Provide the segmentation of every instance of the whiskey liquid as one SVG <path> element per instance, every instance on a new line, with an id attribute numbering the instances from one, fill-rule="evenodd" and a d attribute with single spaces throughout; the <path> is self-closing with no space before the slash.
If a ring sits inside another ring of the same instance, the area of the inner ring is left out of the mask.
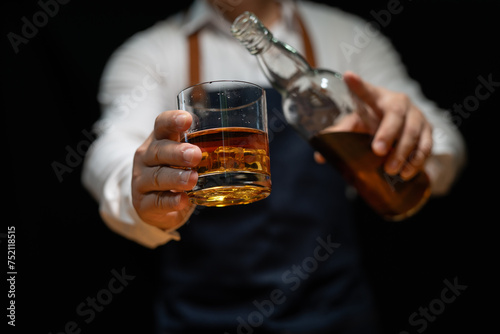
<path id="1" fill-rule="evenodd" d="M 197 184 L 191 191 L 187 192 L 191 202 L 200 205 L 220 207 L 239 204 L 247 204 L 267 197 L 271 190 L 270 165 L 268 135 L 263 131 L 240 127 L 221 128 L 204 130 L 188 134 L 185 141 L 198 146 L 202 152 L 202 160 L 196 168 L 199 176 Z"/>
<path id="2" fill-rule="evenodd" d="M 398 176 L 391 176 L 385 173 L 383 167 L 386 158 L 373 154 L 371 147 L 373 136 L 367 134 L 343 132 L 322 133 L 312 138 L 310 142 L 313 147 L 324 156 L 326 160 L 340 171 L 347 181 L 353 185 L 368 204 L 377 212 L 386 219 L 395 221 L 403 219 L 415 213 L 427 200 L 431 192 L 429 180 L 425 172 L 420 172 L 413 178 L 405 182 Z"/>

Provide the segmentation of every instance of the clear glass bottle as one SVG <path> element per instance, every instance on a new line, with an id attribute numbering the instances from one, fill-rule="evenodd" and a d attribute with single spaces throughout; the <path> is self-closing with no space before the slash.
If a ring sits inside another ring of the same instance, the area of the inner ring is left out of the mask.
<path id="1" fill-rule="evenodd" d="M 383 167 L 385 158 L 375 155 L 371 149 L 371 142 L 379 122 L 370 113 L 365 105 L 351 93 L 340 74 L 333 71 L 312 68 L 304 58 L 292 47 L 274 38 L 272 34 L 253 13 L 246 12 L 235 19 L 232 28 L 232 33 L 251 53 L 257 57 L 261 68 L 269 81 L 282 95 L 284 114 L 288 123 L 335 167 L 339 170 L 349 183 L 353 185 L 368 204 L 379 214 L 386 219 L 395 221 L 403 219 L 413 214 L 425 203 L 431 192 L 429 180 L 425 172 L 419 172 L 412 180 L 404 181 L 398 176 L 392 176 L 385 173 Z"/>

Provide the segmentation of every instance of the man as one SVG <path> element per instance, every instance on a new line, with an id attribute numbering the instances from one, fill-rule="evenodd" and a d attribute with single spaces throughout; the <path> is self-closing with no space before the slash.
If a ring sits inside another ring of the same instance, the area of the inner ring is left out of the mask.
<path id="1" fill-rule="evenodd" d="M 316 162 L 311 148 L 284 123 L 276 91 L 268 90 L 268 109 L 273 190 L 267 199 L 248 205 L 223 208 L 197 208 L 189 204 L 185 191 L 193 188 L 197 179 L 197 172 L 173 167 L 194 167 L 202 160 L 199 148 L 187 143 L 179 143 L 180 133 L 189 128 L 192 118 L 187 112 L 175 110 L 175 97 L 180 90 L 195 82 L 222 79 L 239 79 L 270 87 L 254 59 L 230 34 L 230 22 L 245 10 L 253 11 L 276 37 L 304 52 L 304 33 L 298 28 L 297 17 L 302 20 L 313 45 L 317 66 L 344 72 L 349 88 L 381 116 L 372 146 L 376 155 L 387 156 L 385 172 L 408 179 L 424 168 L 430 177 L 434 194 L 447 193 L 464 161 L 464 145 L 459 133 L 449 124 L 433 103 L 424 98 L 417 83 L 409 79 L 398 56 L 388 41 L 372 30 L 369 43 L 359 53 L 347 55 L 340 46 L 354 38 L 354 32 L 367 25 L 357 18 L 326 6 L 303 2 L 256 0 L 199 0 L 190 9 L 135 35 L 114 53 L 103 75 L 99 99 L 103 107 L 103 116 L 95 126 L 99 137 L 87 154 L 83 178 L 85 185 L 99 201 L 101 215 L 110 228 L 130 239 L 152 248 L 158 247 L 161 254 L 160 284 L 156 306 L 157 333 L 375 333 L 375 328 L 370 294 L 360 268 L 351 222 L 352 215 L 344 181 L 331 167 Z"/>

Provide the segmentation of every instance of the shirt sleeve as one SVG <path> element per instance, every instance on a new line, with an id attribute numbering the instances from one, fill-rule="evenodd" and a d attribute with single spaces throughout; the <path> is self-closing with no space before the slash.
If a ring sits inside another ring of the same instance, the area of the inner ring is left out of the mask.
<path id="1" fill-rule="evenodd" d="M 94 126 L 97 138 L 87 153 L 83 169 L 82 180 L 83 184 L 98 202 L 100 215 L 109 228 L 121 235 L 146 247 L 154 248 L 171 240 L 179 240 L 180 236 L 176 230 L 179 226 L 169 230 L 163 230 L 148 224 L 141 220 L 132 204 L 131 193 L 131 184 L 133 160 L 136 149 L 142 144 L 152 131 L 156 117 L 160 112 L 175 107 L 175 96 L 171 96 L 172 89 L 167 81 L 167 64 L 154 57 L 162 56 L 159 47 L 151 37 L 151 34 L 138 33 L 117 50 L 109 60 L 102 76 L 98 99 L 101 106 L 102 116 Z"/>

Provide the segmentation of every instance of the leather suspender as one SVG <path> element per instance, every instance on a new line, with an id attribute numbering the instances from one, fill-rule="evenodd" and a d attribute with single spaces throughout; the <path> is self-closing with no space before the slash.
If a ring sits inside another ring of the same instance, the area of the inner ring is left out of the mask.
<path id="1" fill-rule="evenodd" d="M 192 34 L 188 37 L 189 51 L 189 86 L 194 85 L 200 82 L 201 72 L 201 54 L 199 42 L 199 34 L 200 30 L 198 30 Z M 305 58 L 311 66 L 315 69 L 316 65 L 314 50 L 308 33 L 306 27 L 303 22 L 299 14 L 295 10 L 294 14 L 294 18 L 298 25 L 301 34 L 303 39 L 303 43 L 305 52 Z"/>
<path id="2" fill-rule="evenodd" d="M 305 25 L 304 25 L 303 21 L 297 11 L 295 11 L 294 14 L 295 21 L 298 23 L 303 40 L 303 42 L 305 53 L 305 58 L 309 64 L 312 68 L 316 68 L 316 62 L 314 50 L 313 46 Z"/>
<path id="3" fill-rule="evenodd" d="M 189 86 L 196 85 L 194 84 L 200 83 L 200 76 L 201 78 L 200 69 L 201 57 L 200 53 L 199 42 L 199 34 L 200 30 L 198 30 L 192 34 L 188 37 L 189 49 L 188 48 L 189 56 Z"/>

